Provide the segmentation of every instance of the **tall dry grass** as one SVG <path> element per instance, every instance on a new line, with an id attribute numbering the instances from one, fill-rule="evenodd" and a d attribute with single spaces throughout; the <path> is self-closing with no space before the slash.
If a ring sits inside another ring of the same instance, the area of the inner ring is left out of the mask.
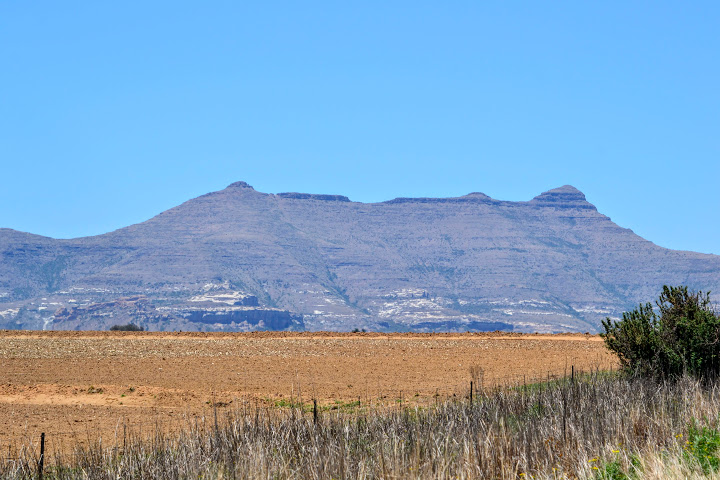
<path id="1" fill-rule="evenodd" d="M 629 471 L 633 463 L 642 469 L 642 478 L 691 478 L 702 473 L 698 466 L 683 460 L 683 433 L 694 418 L 715 422 L 720 412 L 720 384 L 703 385 L 690 379 L 661 384 L 641 379 L 626 379 L 602 372 L 558 381 L 480 392 L 471 405 L 467 399 L 446 400 L 426 407 L 409 407 L 389 409 L 360 408 L 352 412 L 323 411 L 315 424 L 312 414 L 301 408 L 277 409 L 259 407 L 248 403 L 223 414 L 217 421 L 212 415 L 201 421 L 190 419 L 179 433 L 163 434 L 159 428 L 152 439 L 116 439 L 111 446 L 76 447 L 74 452 L 49 455 L 45 462 L 45 479 L 86 478 L 90 479 L 263 478 L 317 479 L 342 478 L 500 478 L 592 478 L 602 474 L 610 461 Z M 0 478 L 29 478 L 37 473 L 37 450 L 25 445 L 15 451 L 16 459 L 0 466 Z"/>

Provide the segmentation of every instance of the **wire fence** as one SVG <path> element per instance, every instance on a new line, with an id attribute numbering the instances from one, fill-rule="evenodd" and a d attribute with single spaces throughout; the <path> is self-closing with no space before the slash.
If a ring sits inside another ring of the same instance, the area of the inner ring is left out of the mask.
<path id="1" fill-rule="evenodd" d="M 442 389 L 447 393 L 418 397 L 402 390 L 382 392 L 372 395 L 360 395 L 350 402 L 318 406 L 317 398 L 300 395 L 280 403 L 250 395 L 235 396 L 231 409 L 228 403 L 212 401 L 200 410 L 190 409 L 171 419 L 159 418 L 164 408 L 152 407 L 142 407 L 154 411 L 158 414 L 152 424 L 127 421 L 133 414 L 126 414 L 117 421 L 114 433 L 108 436 L 87 426 L 83 428 L 50 428 L 46 426 L 29 428 L 22 434 L 8 441 L 3 441 L 0 434 L 0 462 L 7 465 L 29 457 L 36 458 L 38 462 L 46 457 L 60 454 L 64 457 L 87 456 L 87 452 L 74 452 L 78 445 L 91 445 L 113 449 L 120 453 L 128 442 L 159 435 L 164 435 L 185 427 L 200 429 L 212 428 L 212 421 L 217 422 L 218 410 L 235 415 L 246 415 L 263 408 L 267 415 L 275 414 L 282 415 L 292 408 L 317 420 L 318 410 L 336 407 L 341 411 L 373 413 L 416 406 L 428 405 L 450 400 L 463 401 L 472 400 L 473 390 L 476 396 L 483 392 L 541 384 L 567 379 L 571 380 L 578 376 L 616 370 L 615 364 L 599 365 L 588 369 L 576 368 L 571 364 L 561 370 L 557 369 L 540 374 L 491 375 L 486 378 L 482 369 L 470 370 L 470 380 L 447 385 Z M 210 396 L 215 399 L 215 392 Z"/>

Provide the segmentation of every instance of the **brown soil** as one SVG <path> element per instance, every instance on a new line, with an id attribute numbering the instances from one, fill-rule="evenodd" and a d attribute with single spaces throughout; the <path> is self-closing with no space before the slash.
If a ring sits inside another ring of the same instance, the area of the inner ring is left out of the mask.
<path id="1" fill-rule="evenodd" d="M 325 405 L 358 400 L 375 405 L 396 403 L 398 399 L 418 403 L 432 401 L 438 396 L 467 395 L 472 370 L 484 370 L 484 387 L 534 381 L 569 372 L 572 365 L 577 371 L 614 368 L 615 363 L 598 336 L 578 334 L 546 335 L 495 334 L 421 334 L 257 333 L 219 334 L 197 333 L 60 332 L 0 331 L 0 457 L 9 444 L 37 442 L 40 432 L 46 432 L 51 448 L 103 438 L 104 444 L 120 441 L 123 430 L 154 432 L 158 424 L 166 428 L 176 428 L 214 412 L 211 405 L 227 408 L 249 402 L 277 405 L 298 397 L 307 402 L 314 398 Z"/>

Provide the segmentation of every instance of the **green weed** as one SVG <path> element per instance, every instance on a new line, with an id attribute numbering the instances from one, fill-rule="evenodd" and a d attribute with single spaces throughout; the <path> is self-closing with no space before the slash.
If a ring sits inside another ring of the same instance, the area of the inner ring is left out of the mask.
<path id="1" fill-rule="evenodd" d="M 720 459 L 718 455 L 720 452 L 720 433 L 717 429 L 706 426 L 699 427 L 694 419 L 688 428 L 687 435 L 687 439 L 683 449 L 683 454 L 685 458 L 689 463 L 698 465 L 705 474 L 716 473 L 720 468 Z"/>

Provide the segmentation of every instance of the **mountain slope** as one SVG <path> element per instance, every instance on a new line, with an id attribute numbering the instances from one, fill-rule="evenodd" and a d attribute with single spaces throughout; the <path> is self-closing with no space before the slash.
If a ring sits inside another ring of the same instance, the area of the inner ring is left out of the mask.
<path id="1" fill-rule="evenodd" d="M 69 240 L 56 240 L 8 230 L 0 230 L 0 327 L 104 328 L 115 323 L 133 320 L 153 329 L 241 329 L 274 328 L 413 330 L 458 330 L 511 329 L 523 331 L 595 330 L 600 320 L 654 297 L 663 284 L 688 284 L 693 288 L 717 291 L 720 284 L 720 256 L 663 249 L 618 226 L 601 213 L 575 188 L 566 186 L 543 193 L 528 202 L 501 202 L 478 192 L 455 198 L 400 198 L 370 205 L 351 201 L 344 196 L 291 193 L 273 195 L 258 192 L 242 181 L 189 201 L 147 221 L 103 235 Z"/>

